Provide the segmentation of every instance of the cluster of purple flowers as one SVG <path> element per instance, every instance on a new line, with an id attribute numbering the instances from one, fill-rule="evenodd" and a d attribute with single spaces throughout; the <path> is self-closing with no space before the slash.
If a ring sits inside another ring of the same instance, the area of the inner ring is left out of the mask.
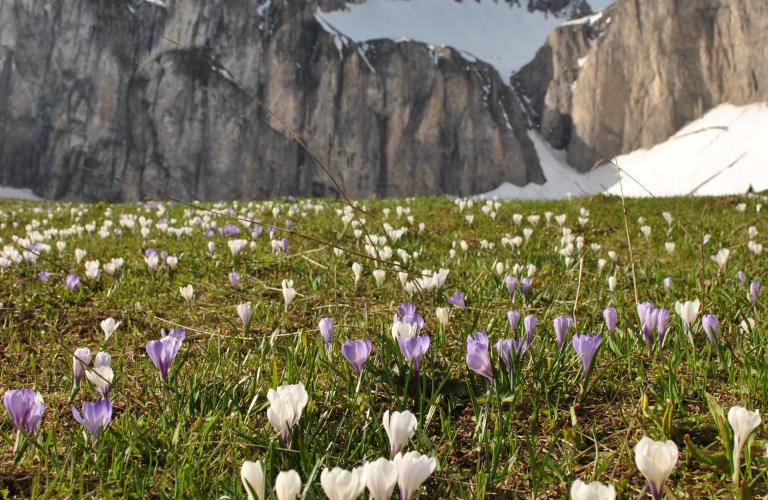
<path id="1" fill-rule="evenodd" d="M 232 238 L 236 237 L 240 234 L 240 230 L 237 226 L 231 225 L 228 225 L 218 228 L 219 235 L 223 238 L 228 238 L 226 237 Z"/>

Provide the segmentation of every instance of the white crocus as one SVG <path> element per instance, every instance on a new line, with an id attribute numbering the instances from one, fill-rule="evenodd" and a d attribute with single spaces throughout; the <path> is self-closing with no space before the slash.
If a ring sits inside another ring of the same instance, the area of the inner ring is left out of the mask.
<path id="1" fill-rule="evenodd" d="M 157 255 L 150 255 L 152 256 L 145 257 L 145 260 L 146 264 L 150 271 L 154 272 L 157 268 L 159 261 L 159 259 Z"/>
<path id="2" fill-rule="evenodd" d="M 302 382 L 297 383 L 299 384 L 278 386 L 277 390 L 269 389 L 267 396 L 270 406 L 267 411 L 267 415 L 268 419 L 278 432 L 278 436 L 286 442 L 290 441 L 289 431 L 298 421 L 308 401 L 308 395 Z"/>
<path id="3" fill-rule="evenodd" d="M 439 307 L 436 310 L 436 315 L 439 322 L 444 328 L 448 328 L 449 318 L 449 313 L 447 308 Z"/>
<path id="4" fill-rule="evenodd" d="M 615 263 L 617 263 L 618 259 L 618 255 L 617 252 L 613 251 L 608 251 L 608 255 L 611 260 Z"/>
<path id="5" fill-rule="evenodd" d="M 241 470 L 241 480 L 246 491 L 249 500 L 263 500 L 264 494 L 264 476 L 261 462 L 259 461 L 253 462 L 247 461 L 243 463 Z"/>
<path id="6" fill-rule="evenodd" d="M 374 270 L 372 274 L 375 279 L 377 286 L 380 287 L 384 281 L 386 276 L 386 274 L 384 270 L 378 269 Z"/>
<path id="7" fill-rule="evenodd" d="M 598 274 L 600 275 L 602 271 L 602 270 L 607 263 L 607 261 L 606 260 L 601 258 L 602 259 L 598 259 L 597 264 L 598 262 Z"/>
<path id="8" fill-rule="evenodd" d="M 75 250 L 75 256 L 78 264 L 80 264 L 82 260 L 85 256 L 86 255 L 86 251 L 79 248 Z"/>
<path id="9" fill-rule="evenodd" d="M 355 284 L 357 284 L 360 278 L 362 270 L 362 265 L 356 262 L 352 264 L 352 269 L 355 281 Z"/>
<path id="10" fill-rule="evenodd" d="M 337 467 L 331 470 L 324 468 L 320 479 L 322 487 L 327 497 L 331 500 L 356 500 L 361 494 L 365 487 L 365 475 L 363 467 L 354 468 L 351 472 Z"/>
<path id="11" fill-rule="evenodd" d="M 287 312 L 292 302 L 296 296 L 296 292 L 293 286 L 293 280 L 283 280 L 282 285 L 282 291 L 285 303 L 285 312 Z"/>
<path id="12" fill-rule="evenodd" d="M 114 378 L 114 373 L 111 367 L 106 365 L 102 365 L 86 371 L 86 375 L 89 381 L 94 385 L 104 398 L 108 398 L 109 388 Z"/>
<path id="13" fill-rule="evenodd" d="M 761 418 L 758 410 L 753 412 L 739 406 L 732 406 L 728 413 L 728 420 L 734 431 L 734 436 L 733 459 L 734 469 L 733 484 L 738 486 L 740 470 L 740 461 L 742 450 L 750 435 L 761 423 Z"/>
<path id="14" fill-rule="evenodd" d="M 725 271 L 730 253 L 730 249 L 720 249 L 716 255 L 711 256 L 711 260 L 717 264 L 721 271 Z"/>
<path id="15" fill-rule="evenodd" d="M 101 322 L 101 327 L 104 333 L 105 337 L 105 342 L 108 341 L 111 336 L 118 327 L 119 327 L 120 323 L 115 321 L 113 318 L 109 318 Z"/>
<path id="16" fill-rule="evenodd" d="M 83 377 L 85 372 L 84 367 L 89 365 L 92 359 L 92 355 L 89 348 L 80 348 L 75 350 L 73 358 L 73 377 L 75 381 L 75 385 L 79 384 Z"/>
<path id="17" fill-rule="evenodd" d="M 115 265 L 114 264 L 110 262 L 111 263 L 106 263 L 104 266 L 104 271 L 109 275 L 113 277 L 116 271 Z"/>
<path id="18" fill-rule="evenodd" d="M 398 337 L 409 338 L 414 337 L 419 333 L 419 328 L 417 323 L 401 323 L 397 314 L 394 315 L 392 328 L 391 330 L 393 338 L 396 341 Z"/>
<path id="19" fill-rule="evenodd" d="M 194 290 L 192 285 L 191 284 L 184 287 L 180 287 L 180 293 L 183 298 L 189 303 L 191 304 L 192 301 L 194 297 Z"/>
<path id="20" fill-rule="evenodd" d="M 673 441 L 659 442 L 647 437 L 643 437 L 637 444 L 635 448 L 635 459 L 638 470 L 643 474 L 648 482 L 652 494 L 655 500 L 660 500 L 666 482 L 676 465 L 678 458 L 678 449 L 676 445 Z"/>
<path id="21" fill-rule="evenodd" d="M 398 478 L 397 469 L 394 463 L 384 458 L 380 458 L 375 461 L 365 463 L 364 468 L 365 484 L 374 500 L 389 500 L 391 497 Z"/>
<path id="22" fill-rule="evenodd" d="M 572 485 L 570 491 L 570 500 L 615 500 L 616 496 L 614 485 L 610 484 L 606 485 L 596 481 L 588 484 L 576 479 Z"/>
<path id="23" fill-rule="evenodd" d="M 174 256 L 169 256 L 166 261 L 167 263 L 168 268 L 173 272 L 176 268 L 178 262 L 178 258 Z"/>
<path id="24" fill-rule="evenodd" d="M 402 455 L 399 452 L 393 459 L 398 472 L 398 482 L 400 490 L 400 500 L 410 500 L 423 482 L 427 480 L 434 470 L 436 466 L 436 459 L 433 457 L 427 457 L 422 455 L 417 451 L 412 451 Z"/>
<path id="25" fill-rule="evenodd" d="M 608 279 L 609 291 L 614 294 L 617 284 L 617 280 L 615 276 L 610 276 Z"/>
<path id="26" fill-rule="evenodd" d="M 398 277 L 400 281 L 402 286 L 406 286 L 405 285 L 408 281 L 408 273 L 406 272 L 400 271 L 402 272 L 398 272 Z"/>
<path id="27" fill-rule="evenodd" d="M 390 415 L 389 409 L 384 413 L 382 423 L 384 429 L 388 436 L 390 444 L 390 452 L 393 455 L 403 450 L 413 436 L 417 426 L 417 419 L 411 412 L 407 410 L 401 413 L 396 411 Z"/>
<path id="28" fill-rule="evenodd" d="M 98 260 L 93 260 L 85 262 L 86 273 L 86 277 L 92 280 L 97 280 L 99 276 L 99 272 L 100 264 Z"/>
<path id="29" fill-rule="evenodd" d="M 215 253 L 215 244 L 213 241 L 209 241 L 211 242 L 208 242 L 208 249 L 211 256 L 213 256 Z M 248 463 L 250 463 L 249 461 Z"/>
<path id="30" fill-rule="evenodd" d="M 278 475 L 275 482 L 275 489 L 278 500 L 296 500 L 300 493 L 302 484 L 299 474 L 294 470 L 290 470 L 288 471 L 281 471 Z"/>
<path id="31" fill-rule="evenodd" d="M 641 232 L 646 240 L 646 241 L 650 241 L 651 231 L 651 227 L 647 225 L 643 225 L 645 226 L 641 226 Z"/>
<path id="32" fill-rule="evenodd" d="M 667 252 L 670 256 L 673 256 L 675 249 L 676 244 L 672 242 L 668 242 L 666 243 L 665 244 L 665 248 Z"/>
<path id="33" fill-rule="evenodd" d="M 677 313 L 682 319 L 685 332 L 689 332 L 690 328 L 698 314 L 700 304 L 697 298 L 694 302 L 687 301 L 684 303 L 677 301 L 675 305 L 675 309 Z"/>
<path id="34" fill-rule="evenodd" d="M 101 351 L 95 356 L 94 363 L 94 368 L 98 368 L 104 366 L 111 367 L 111 361 L 112 359 L 110 354 L 106 352 Z"/>

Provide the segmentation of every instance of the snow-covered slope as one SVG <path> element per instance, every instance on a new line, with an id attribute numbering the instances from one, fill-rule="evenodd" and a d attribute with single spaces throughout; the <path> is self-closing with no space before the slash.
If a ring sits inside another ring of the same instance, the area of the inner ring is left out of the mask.
<path id="1" fill-rule="evenodd" d="M 622 185 L 625 197 L 659 196 L 696 195 L 719 195 L 743 193 L 751 187 L 756 191 L 768 190 L 768 104 L 758 103 L 741 107 L 725 104 L 711 110 L 700 119 L 691 122 L 666 141 L 648 150 L 640 150 L 618 157 L 616 161 L 622 170 Z M 566 164 L 564 151 L 553 150 L 535 131 L 529 134 L 536 148 L 547 183 L 540 186 L 531 184 L 521 187 L 506 183 L 485 195 L 506 198 L 535 199 L 551 199 L 600 193 L 619 194 L 620 188 L 614 165 L 604 164 L 586 174 L 578 173 Z"/>
<path id="2" fill-rule="evenodd" d="M 473 56 L 495 67 L 505 82 L 513 72 L 532 60 L 535 54 L 552 30 L 568 20 L 538 11 L 528 12 L 526 8 L 508 5 L 504 0 L 466 0 L 459 2 L 452 0 L 366 0 L 363 4 L 347 4 L 347 10 L 328 12 L 317 11 L 316 16 L 324 25 L 329 25 L 342 34 L 357 42 L 384 38 L 397 39 L 407 38 L 436 46 L 447 45 L 463 53 L 471 60 Z"/>
<path id="3" fill-rule="evenodd" d="M 12 198 L 19 199 L 38 200 L 42 200 L 38 196 L 34 195 L 31 189 L 20 189 L 0 186 L 0 198 Z"/>

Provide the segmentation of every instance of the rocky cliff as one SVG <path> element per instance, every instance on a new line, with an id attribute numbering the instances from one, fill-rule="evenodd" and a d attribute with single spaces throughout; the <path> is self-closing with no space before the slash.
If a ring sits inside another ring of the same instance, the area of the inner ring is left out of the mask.
<path id="1" fill-rule="evenodd" d="M 432 48 L 416 42 L 397 43 L 385 40 L 359 45 L 324 29 L 314 17 L 315 4 L 301 0 L 273 0 L 260 4 L 247 0 L 44 0 L 0 0 L 0 185 L 31 188 L 43 198 L 126 201 L 148 197 L 139 190 L 81 170 L 80 166 L 99 170 L 146 189 L 185 199 L 261 198 L 284 195 L 335 196 L 339 194 L 328 177 L 272 118 L 229 79 L 239 82 L 280 116 L 322 161 L 348 196 L 402 196 L 451 193 L 461 195 L 491 190 L 505 180 L 518 184 L 544 181 L 533 146 L 527 136 L 518 98 L 489 65 L 465 61 L 455 50 Z M 192 53 L 169 42 L 165 37 L 191 48 Z"/>
<path id="2" fill-rule="evenodd" d="M 700 117 L 710 108 L 727 101 L 736 105 L 768 100 L 768 3 L 764 0 L 619 0 L 601 14 L 570 23 L 553 32 L 532 62 L 515 75 L 513 84 L 527 96 L 531 114 L 543 127 L 555 132 L 544 134 L 554 147 L 567 149 L 569 162 L 582 171 L 590 169 L 598 159 L 650 147 L 667 139 L 687 122 Z"/>

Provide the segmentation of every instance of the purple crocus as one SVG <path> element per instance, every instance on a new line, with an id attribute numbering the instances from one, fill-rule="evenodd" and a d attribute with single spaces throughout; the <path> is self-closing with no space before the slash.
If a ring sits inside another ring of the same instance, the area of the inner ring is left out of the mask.
<path id="1" fill-rule="evenodd" d="M 358 376 L 361 376 L 367 359 L 370 354 L 372 347 L 370 339 L 366 339 L 365 341 L 361 340 L 355 341 L 349 340 L 342 346 L 341 351 L 342 356 L 353 366 Z"/>
<path id="2" fill-rule="evenodd" d="M 47 282 L 50 276 L 50 273 L 46 270 L 42 270 L 36 277 L 36 279 L 42 282 Z"/>
<path id="3" fill-rule="evenodd" d="M 97 447 L 101 436 L 102 431 L 106 430 L 111 420 L 112 414 L 112 405 L 108 399 L 103 399 L 94 403 L 84 402 L 82 410 L 82 417 L 74 405 L 71 406 L 72 413 L 75 420 L 87 430 L 93 437 Z"/>
<path id="4" fill-rule="evenodd" d="M 260 236 L 262 232 L 262 228 L 260 224 L 260 220 L 256 220 L 255 222 L 256 226 L 252 229 L 251 234 L 252 239 L 255 240 Z"/>
<path id="5" fill-rule="evenodd" d="M 708 314 L 702 316 L 702 324 L 706 334 L 711 344 L 714 351 L 717 351 L 717 346 L 719 323 L 718 318 L 713 314 Z"/>
<path id="6" fill-rule="evenodd" d="M 616 309 L 612 307 L 608 307 L 603 311 L 603 315 L 605 319 L 607 328 L 610 332 L 614 340 L 617 323 L 618 318 Z"/>
<path id="7" fill-rule="evenodd" d="M 168 254 L 166 251 L 162 251 L 160 255 L 164 265 L 166 266 L 168 265 L 167 262 Z"/>
<path id="8" fill-rule="evenodd" d="M 422 335 L 424 336 L 405 338 L 401 336 L 397 339 L 401 353 L 407 362 L 412 364 L 413 371 L 416 377 L 418 377 L 422 358 L 428 349 L 430 344 L 430 339 L 428 335 Z"/>
<path id="9" fill-rule="evenodd" d="M 566 316 L 557 317 L 553 322 L 554 329 L 556 334 L 556 339 L 559 350 L 563 348 L 566 335 L 568 331 L 574 324 L 574 322 L 572 318 Z"/>
<path id="10" fill-rule="evenodd" d="M 588 369 L 595 354 L 602 340 L 602 336 L 600 335 L 594 336 L 590 334 L 581 335 L 580 337 L 575 334 L 572 339 L 572 344 L 576 352 L 580 357 L 582 364 L 584 376 L 586 376 Z"/>
<path id="11" fill-rule="evenodd" d="M 746 276 L 744 272 L 740 270 L 740 271 L 737 272 L 737 276 L 744 286 L 746 286 Z"/>
<path id="12" fill-rule="evenodd" d="M 290 230 L 293 224 L 293 222 L 291 219 L 287 219 L 285 222 L 286 229 Z"/>
<path id="13" fill-rule="evenodd" d="M 75 293 L 76 290 L 80 284 L 80 278 L 74 274 L 69 274 L 63 281 L 66 286 L 70 289 L 71 293 Z"/>
<path id="14" fill-rule="evenodd" d="M 649 346 L 650 346 L 653 341 L 653 330 L 655 329 L 654 316 L 653 317 L 654 308 L 652 302 L 643 302 L 637 306 L 637 309 L 639 321 L 639 325 L 642 331 L 643 336 Z"/>
<path id="15" fill-rule="evenodd" d="M 514 356 L 516 358 L 521 358 L 527 349 L 528 346 L 527 337 L 522 337 L 519 342 L 513 339 L 501 340 L 497 341 L 496 348 L 506 366 L 508 372 L 510 369 L 510 356 Z"/>
<path id="16" fill-rule="evenodd" d="M 658 333 L 658 341 L 660 345 L 663 345 L 667 327 L 669 323 L 669 311 L 664 308 L 654 310 L 653 315 L 654 315 L 653 322 Z"/>
<path id="17" fill-rule="evenodd" d="M 524 327 L 527 334 L 527 338 L 529 346 L 532 343 L 535 329 L 537 324 L 537 318 L 533 315 L 529 315 L 524 318 Z"/>
<path id="18" fill-rule="evenodd" d="M 247 332 L 247 327 L 249 323 L 251 317 L 252 311 L 250 304 L 242 304 L 237 306 L 236 310 L 238 315 L 242 322 L 243 328 L 244 333 Z"/>
<path id="19" fill-rule="evenodd" d="M 228 276 L 229 280 L 234 291 L 238 290 L 237 289 L 237 285 L 239 280 L 239 274 L 234 272 L 230 272 Z"/>
<path id="20" fill-rule="evenodd" d="M 157 251 L 154 249 L 148 249 L 143 253 L 145 253 L 145 257 L 150 257 L 155 256 L 157 255 Z"/>
<path id="21" fill-rule="evenodd" d="M 209 239 L 211 239 L 214 235 L 215 234 L 211 229 L 204 231 L 204 235 Z"/>
<path id="22" fill-rule="evenodd" d="M 289 241 L 288 238 L 283 238 L 281 241 L 281 249 L 283 254 L 285 254 L 287 253 Z"/>
<path id="23" fill-rule="evenodd" d="M 408 302 L 402 302 L 398 307 L 396 311 L 401 318 L 405 316 L 415 314 L 416 310 L 415 305 Z"/>
<path id="24" fill-rule="evenodd" d="M 757 281 L 753 281 L 750 285 L 749 289 L 751 301 L 754 303 L 752 304 L 757 304 L 758 300 L 759 287 L 760 283 Z"/>
<path id="25" fill-rule="evenodd" d="M 492 381 L 494 379 L 488 351 L 488 347 L 489 343 L 487 334 L 483 332 L 478 332 L 473 336 L 467 336 L 467 352 L 466 361 L 467 365 L 470 369 Z"/>
<path id="26" fill-rule="evenodd" d="M 528 292 L 532 283 L 532 279 L 526 277 L 521 280 L 521 284 L 522 292 L 524 297 L 527 297 Z"/>
<path id="27" fill-rule="evenodd" d="M 507 311 L 507 317 L 510 324 L 512 334 L 514 335 L 516 331 L 520 318 L 520 311 Z"/>
<path id="28" fill-rule="evenodd" d="M 146 351 L 158 369 L 163 381 L 167 380 L 169 370 L 171 363 L 177 354 L 181 346 L 181 342 L 171 335 L 164 336 L 159 340 L 147 342 Z"/>
<path id="29" fill-rule="evenodd" d="M 161 336 L 164 337 L 168 336 L 172 337 L 177 340 L 181 345 L 185 339 L 186 333 L 184 329 L 170 329 L 166 335 L 165 329 L 161 329 Z"/>
<path id="30" fill-rule="evenodd" d="M 516 277 L 509 275 L 508 275 L 505 280 L 509 295 L 510 298 L 512 298 L 516 289 L 518 281 Z"/>
<path id="31" fill-rule="evenodd" d="M 454 306 L 460 309 L 464 312 L 466 311 L 466 307 L 463 295 L 460 291 L 457 290 L 454 295 L 448 298 L 447 301 Z"/>
<path id="32" fill-rule="evenodd" d="M 334 326 L 334 321 L 330 318 L 322 318 L 319 322 L 319 329 L 327 350 L 328 352 L 329 360 L 331 355 L 332 349 L 332 342 Z"/>
<path id="33" fill-rule="evenodd" d="M 17 432 L 23 429 L 27 433 L 32 434 L 36 433 L 39 429 L 41 419 L 44 412 L 45 406 L 42 395 L 38 392 L 28 389 L 21 390 L 10 390 L 5 392 L 3 399 L 4 405 L 13 422 L 15 428 Z"/>
<path id="34" fill-rule="evenodd" d="M 667 277 L 663 280 L 663 284 L 666 289 L 671 289 L 672 285 L 672 281 L 671 277 Z"/>
<path id="35" fill-rule="evenodd" d="M 122 235 L 122 230 L 119 228 L 115 228 L 114 231 L 115 236 L 119 237 L 120 236 Z"/>

